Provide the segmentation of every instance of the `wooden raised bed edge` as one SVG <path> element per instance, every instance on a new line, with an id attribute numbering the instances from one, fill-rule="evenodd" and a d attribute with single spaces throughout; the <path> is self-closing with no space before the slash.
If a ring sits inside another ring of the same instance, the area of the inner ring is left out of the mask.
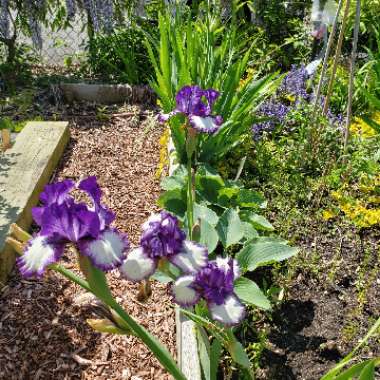
<path id="1" fill-rule="evenodd" d="M 62 155 L 70 136 L 69 133 L 68 122 L 29 122 L 18 135 L 14 145 L 0 156 L 0 290 L 5 284 L 8 276 L 13 268 L 15 260 L 15 254 L 13 250 L 5 241 L 12 223 L 16 223 L 24 229 L 28 229 L 32 222 L 31 208 L 38 203 L 40 193 L 45 185 L 49 180 Z"/>
<path id="2" fill-rule="evenodd" d="M 196 324 L 181 313 L 180 309 L 177 305 L 175 308 L 176 316 L 176 335 L 178 363 L 178 365 L 188 380 L 202 380 L 200 360 L 198 352 L 198 346 L 196 334 Z M 172 141 L 170 138 L 168 145 L 169 169 L 169 176 L 173 173 L 175 169 L 178 165 L 175 162 L 176 152 Z"/>

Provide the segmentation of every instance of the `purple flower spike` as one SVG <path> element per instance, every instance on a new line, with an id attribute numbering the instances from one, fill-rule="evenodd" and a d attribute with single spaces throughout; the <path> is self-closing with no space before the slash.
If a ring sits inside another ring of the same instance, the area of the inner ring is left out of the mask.
<path id="1" fill-rule="evenodd" d="M 115 229 L 107 229 L 100 234 L 97 239 L 86 241 L 80 244 L 80 251 L 83 255 L 88 256 L 95 267 L 104 271 L 108 271 L 120 266 L 121 266 L 126 255 L 125 254 L 129 247 L 129 243 L 127 237 L 119 232 Z"/>
<path id="2" fill-rule="evenodd" d="M 179 113 L 184 115 L 189 121 L 192 127 L 199 132 L 213 134 L 219 129 L 223 122 L 222 116 L 216 115 L 212 115 L 212 108 L 216 101 L 220 95 L 218 91 L 211 89 L 203 90 L 197 86 L 186 86 L 179 90 L 176 96 L 176 108 L 171 112 L 167 114 L 161 114 L 158 118 L 160 122 L 166 122 L 173 116 Z"/>
<path id="3" fill-rule="evenodd" d="M 59 260 L 63 253 L 64 246 L 53 241 L 46 236 L 37 235 L 29 241 L 25 248 L 24 254 L 20 257 L 16 261 L 22 276 L 26 278 L 35 276 L 40 278 L 44 273 L 47 266 L 56 262 Z"/>

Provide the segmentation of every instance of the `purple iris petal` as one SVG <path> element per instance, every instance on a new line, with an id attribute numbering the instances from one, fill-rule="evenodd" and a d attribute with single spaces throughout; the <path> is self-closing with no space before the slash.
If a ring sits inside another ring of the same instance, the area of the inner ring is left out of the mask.
<path id="1" fill-rule="evenodd" d="M 97 238 L 100 231 L 100 223 L 98 215 L 94 212 L 88 210 L 87 206 L 83 203 L 78 204 L 73 201 L 59 205 L 55 203 L 46 209 L 42 216 L 41 233 L 45 235 L 59 236 L 63 241 L 70 241 L 76 243 L 81 239 L 90 237 Z"/>
<path id="2" fill-rule="evenodd" d="M 94 211 L 98 214 L 100 221 L 100 229 L 102 230 L 111 224 L 115 219 L 115 214 L 106 207 L 101 204 L 101 197 L 102 193 L 95 176 L 90 176 L 80 182 L 78 188 L 86 192 L 92 199 L 94 203 Z"/>
<path id="3" fill-rule="evenodd" d="M 52 184 L 46 185 L 43 192 L 40 195 L 40 199 L 42 203 L 46 206 L 48 206 L 54 203 L 61 204 L 71 197 L 69 193 L 75 186 L 74 182 L 70 180 L 66 180 Z"/>
<path id="4" fill-rule="evenodd" d="M 202 90 L 199 86 L 185 86 L 179 90 L 176 96 L 176 108 L 171 113 L 165 114 L 161 114 L 158 118 L 160 122 L 166 122 L 175 114 L 180 113 L 187 117 L 194 128 L 201 132 L 214 133 L 220 126 L 223 122 L 222 116 L 216 115 L 212 115 L 212 108 L 220 94 L 219 92 L 213 89 Z"/>
<path id="5" fill-rule="evenodd" d="M 227 296 L 232 294 L 234 290 L 234 273 L 232 259 L 229 267 L 222 265 L 220 267 L 216 261 L 209 262 L 207 266 L 199 271 L 197 274 L 194 286 L 201 292 L 203 297 L 209 302 L 219 305 L 223 303 Z"/>
<path id="6" fill-rule="evenodd" d="M 186 236 L 184 232 L 179 227 L 178 219 L 163 210 L 160 214 L 153 215 L 143 226 L 143 232 L 140 240 L 140 244 L 144 251 L 150 258 L 154 259 L 167 258 L 180 252 Z"/>

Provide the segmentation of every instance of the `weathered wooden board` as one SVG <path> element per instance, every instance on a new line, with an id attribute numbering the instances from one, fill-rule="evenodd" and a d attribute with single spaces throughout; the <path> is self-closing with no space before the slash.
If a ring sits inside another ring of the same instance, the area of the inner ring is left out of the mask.
<path id="1" fill-rule="evenodd" d="M 60 158 L 69 139 L 69 130 L 67 122 L 29 122 L 17 137 L 14 146 L 0 156 L 0 288 L 3 286 L 14 264 L 15 256 L 11 248 L 5 242 L 11 223 L 16 223 L 26 230 L 32 223 L 31 208 L 37 204 L 40 192 L 48 181 Z"/>
<path id="2" fill-rule="evenodd" d="M 182 314 L 179 307 L 176 307 L 176 333 L 178 365 L 188 380 L 201 380 L 202 378 L 200 361 L 198 351 L 198 347 L 196 333 L 196 327 L 195 323 Z M 177 165 L 175 163 L 176 151 L 171 138 L 168 145 L 169 167 L 169 176 L 173 173 Z"/>

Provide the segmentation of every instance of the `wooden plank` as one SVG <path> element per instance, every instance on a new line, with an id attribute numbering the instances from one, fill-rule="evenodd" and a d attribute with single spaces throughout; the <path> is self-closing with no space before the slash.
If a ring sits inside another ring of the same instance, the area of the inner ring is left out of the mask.
<path id="1" fill-rule="evenodd" d="M 0 288 L 4 285 L 8 276 L 14 265 L 15 255 L 11 247 L 5 243 L 9 228 L 12 223 L 16 223 L 25 229 L 29 228 L 32 221 L 31 208 L 37 204 L 40 192 L 49 180 L 60 158 L 69 139 L 69 130 L 67 122 L 29 122 L 19 134 L 12 148 L 0 155 Z"/>
<path id="2" fill-rule="evenodd" d="M 180 308 L 176 307 L 176 334 L 178 365 L 188 380 L 202 380 L 201 370 L 196 333 L 196 324 L 180 312 Z M 172 140 L 170 137 L 168 145 L 169 171 L 169 175 L 172 175 L 177 166 L 176 161 L 176 151 Z"/>

